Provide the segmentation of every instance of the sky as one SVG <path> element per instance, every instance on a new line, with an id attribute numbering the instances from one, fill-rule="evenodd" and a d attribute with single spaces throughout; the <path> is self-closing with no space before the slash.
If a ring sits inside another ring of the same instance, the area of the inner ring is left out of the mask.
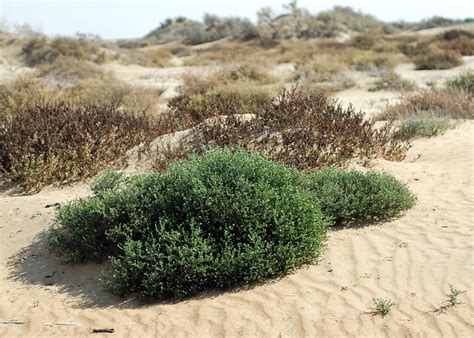
<path id="1" fill-rule="evenodd" d="M 10 26 L 28 24 L 37 30 L 49 35 L 74 35 L 78 32 L 97 34 L 106 39 L 131 38 L 143 36 L 156 27 L 166 18 L 180 16 L 184 16 L 194 19 L 201 19 L 204 12 L 226 16 L 243 16 L 255 21 L 257 12 L 261 7 L 270 6 L 278 12 L 288 0 L 0 0 L 0 24 L 5 22 Z M 350 1 L 338 0 L 300 0 L 298 4 L 314 13 L 331 8 L 335 5 L 348 6 L 372 15 L 385 21 L 415 21 L 436 15 L 452 18 L 474 17 L 474 1 L 466 0 L 354 0 Z"/>

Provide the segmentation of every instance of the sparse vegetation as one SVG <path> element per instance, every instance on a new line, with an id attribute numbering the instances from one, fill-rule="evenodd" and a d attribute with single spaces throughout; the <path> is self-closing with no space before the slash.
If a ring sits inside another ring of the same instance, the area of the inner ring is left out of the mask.
<path id="1" fill-rule="evenodd" d="M 435 113 L 430 115 L 427 111 L 425 113 L 403 119 L 399 122 L 398 129 L 396 133 L 396 137 L 402 140 L 408 140 L 413 139 L 419 137 L 430 137 L 440 135 L 446 132 L 450 128 L 452 128 L 456 125 L 449 118 L 437 116 Z"/>
<path id="2" fill-rule="evenodd" d="M 415 89 L 415 84 L 410 81 L 402 79 L 399 75 L 394 72 L 389 70 L 390 71 L 382 71 L 382 75 L 380 79 L 376 80 L 373 84 L 369 89 L 369 91 L 391 90 L 402 91 L 407 91 Z"/>
<path id="3" fill-rule="evenodd" d="M 461 304 L 461 302 L 459 298 L 461 294 L 465 293 L 467 291 L 462 291 L 458 289 L 457 289 L 451 284 L 449 284 L 449 287 L 450 291 L 448 295 L 448 303 L 450 306 L 454 306 L 460 304 Z"/>
<path id="4" fill-rule="evenodd" d="M 462 72 L 457 76 L 451 80 L 447 81 L 446 86 L 451 89 L 459 91 L 473 95 L 474 93 L 474 71 L 470 70 L 469 70 Z"/>
<path id="5" fill-rule="evenodd" d="M 474 119 L 474 102 L 471 95 L 467 93 L 450 90 L 434 90 L 420 90 L 413 93 L 403 93 L 399 103 L 389 106 L 380 114 L 375 118 L 379 120 L 397 120 L 427 114 L 431 116 L 445 117 L 452 119 Z"/>
<path id="6" fill-rule="evenodd" d="M 378 314 L 384 317 L 391 311 L 391 309 L 395 304 L 390 299 L 376 298 L 374 300 L 373 298 L 374 310 L 373 314 Z"/>

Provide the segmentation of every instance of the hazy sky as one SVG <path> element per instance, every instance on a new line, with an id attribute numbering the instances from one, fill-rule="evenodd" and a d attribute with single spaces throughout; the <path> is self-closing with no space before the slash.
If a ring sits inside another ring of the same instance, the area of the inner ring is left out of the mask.
<path id="1" fill-rule="evenodd" d="M 169 17 L 184 16 L 196 19 L 200 19 L 205 12 L 218 14 L 224 16 L 246 16 L 255 21 L 255 12 L 263 6 L 270 6 L 279 11 L 282 3 L 288 3 L 284 0 L 104 0 L 0 0 L 0 18 L 10 24 L 28 24 L 47 34 L 55 34 L 72 35 L 78 32 L 98 34 L 105 38 L 129 38 L 142 36 L 157 26 L 160 22 Z M 313 12 L 318 12 L 336 5 L 349 6 L 370 14 L 387 21 L 405 20 L 412 21 L 437 15 L 453 18 L 462 18 L 474 16 L 474 1 L 464 0 L 355 0 L 351 1 L 337 0 L 300 0 L 299 4 Z"/>

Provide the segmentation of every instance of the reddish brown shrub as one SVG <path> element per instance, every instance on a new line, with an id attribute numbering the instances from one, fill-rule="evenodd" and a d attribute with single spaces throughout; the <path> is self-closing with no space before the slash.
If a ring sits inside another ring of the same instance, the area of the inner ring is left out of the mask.
<path id="1" fill-rule="evenodd" d="M 0 171 L 9 180 L 20 183 L 26 190 L 40 189 L 44 185 L 55 182 L 66 183 L 93 175 L 110 164 L 119 165 L 123 164 L 123 157 L 130 148 L 144 141 L 150 140 L 154 132 L 152 124 L 149 119 L 142 115 L 134 115 L 121 112 L 118 104 L 76 106 L 63 102 L 53 103 L 42 103 L 27 107 L 20 113 L 15 114 L 11 120 L 0 122 Z"/>
<path id="2" fill-rule="evenodd" d="M 363 159 L 379 156 L 394 160 L 402 160 L 409 145 L 395 140 L 389 124 L 379 129 L 374 128 L 374 122 L 365 119 L 363 113 L 356 112 L 353 107 L 344 108 L 336 102 L 329 101 L 324 92 L 304 93 L 295 88 L 291 90 L 284 90 L 276 97 L 267 99 L 256 107 L 252 115 L 242 116 L 221 101 L 215 111 L 221 113 L 195 129 L 194 136 L 190 142 L 181 146 L 176 152 L 182 158 L 184 153 L 201 152 L 204 146 L 211 144 L 219 146 L 239 146 L 251 151 L 257 151 L 283 163 L 302 169 L 320 168 L 329 165 L 344 166 L 351 159 L 357 157 Z M 168 153 L 164 156 L 158 156 L 157 168 L 164 168 L 163 160 L 169 160 L 173 157 Z"/>

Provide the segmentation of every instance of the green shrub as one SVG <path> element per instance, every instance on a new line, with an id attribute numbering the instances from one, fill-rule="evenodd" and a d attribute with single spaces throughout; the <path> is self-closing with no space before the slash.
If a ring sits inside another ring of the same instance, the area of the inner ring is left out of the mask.
<path id="1" fill-rule="evenodd" d="M 256 155 L 249 154 L 241 150 L 210 149 L 201 157 L 192 156 L 184 161 L 173 164 L 168 172 L 137 175 L 120 188 L 98 189 L 101 193 L 91 198 L 74 202 L 59 209 L 56 217 L 63 227 L 52 231 L 50 239 L 51 249 L 61 257 L 77 261 L 104 258 L 111 254 L 113 271 L 108 277 L 108 286 L 117 291 L 137 292 L 144 296 L 163 298 L 183 298 L 209 289 L 241 286 L 279 276 L 316 258 L 324 242 L 327 223 L 319 207 L 317 198 L 303 187 L 305 177 L 299 172 Z M 116 177 L 108 175 L 105 186 L 115 186 Z"/>
<path id="2" fill-rule="evenodd" d="M 371 171 L 364 173 L 355 170 L 349 171 L 329 167 L 322 170 L 312 172 L 308 176 L 309 189 L 318 197 L 323 214 L 331 220 L 333 225 L 343 226 L 355 223 L 378 221 L 397 216 L 402 212 L 414 206 L 416 198 L 405 185 L 401 183 L 389 174 Z"/>
<path id="3" fill-rule="evenodd" d="M 449 88 L 470 94 L 474 94 L 474 71 L 470 70 L 469 70 L 462 72 L 457 76 L 451 80 L 447 81 L 446 86 Z"/>
<path id="4" fill-rule="evenodd" d="M 418 114 L 418 116 L 412 116 L 408 118 L 401 120 L 399 126 L 395 136 L 402 140 L 407 140 L 412 139 L 418 137 L 430 137 L 443 134 L 447 129 L 454 127 L 454 123 L 451 123 L 450 119 L 446 117 L 441 117 L 434 114 L 430 114 L 427 112 L 423 114 Z"/>
<path id="5" fill-rule="evenodd" d="M 443 50 L 433 49 L 426 53 L 414 56 L 412 59 L 416 66 L 416 69 L 421 70 L 438 70 L 454 68 L 463 64 L 463 60 L 461 56 L 458 52 L 450 50 Z"/>

